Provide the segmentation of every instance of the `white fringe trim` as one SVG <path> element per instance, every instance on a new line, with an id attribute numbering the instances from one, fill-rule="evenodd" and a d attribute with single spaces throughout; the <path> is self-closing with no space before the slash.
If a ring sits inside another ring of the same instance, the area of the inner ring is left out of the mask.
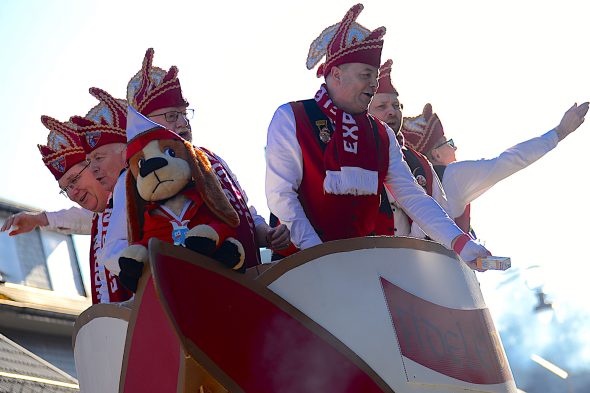
<path id="1" fill-rule="evenodd" d="M 357 167 L 341 167 L 341 171 L 326 171 L 326 176 L 324 182 L 324 189 L 326 193 L 340 195 L 376 195 L 378 188 L 378 172 L 372 171 Z"/>

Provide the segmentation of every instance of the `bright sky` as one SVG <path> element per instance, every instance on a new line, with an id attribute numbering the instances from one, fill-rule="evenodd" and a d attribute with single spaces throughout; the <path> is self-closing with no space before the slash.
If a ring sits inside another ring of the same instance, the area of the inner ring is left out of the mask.
<path id="1" fill-rule="evenodd" d="M 267 126 L 275 109 L 284 102 L 312 97 L 322 81 L 304 67 L 309 45 L 326 26 L 337 23 L 354 2 L 305 0 L 288 2 L 230 1 L 50 1 L 17 0 L 0 2 L 0 38 L 4 49 L 0 69 L 0 106 L 3 111 L 0 151 L 5 168 L 0 173 L 0 198 L 48 210 L 66 207 L 71 203 L 58 195 L 57 184 L 43 165 L 36 145 L 46 141 L 47 131 L 39 121 L 43 113 L 63 121 L 74 115 L 83 115 L 97 102 L 86 92 L 90 86 L 101 87 L 117 97 L 124 98 L 127 82 L 139 70 L 146 48 L 155 48 L 154 64 L 164 69 L 177 64 L 184 93 L 197 113 L 192 123 L 196 144 L 210 148 L 226 160 L 246 190 L 251 201 L 264 216 L 268 215 L 264 193 L 264 150 Z M 459 160 L 492 157 L 516 143 L 540 135 L 558 124 L 564 111 L 574 103 L 590 100 L 590 56 L 587 49 L 589 3 L 585 1 L 425 1 L 366 0 L 358 22 L 371 29 L 387 26 L 383 59 L 393 58 L 392 78 L 409 117 L 420 113 L 425 102 L 430 102 L 444 125 L 446 135 L 457 142 Z M 531 265 L 543 265 L 546 293 L 564 303 L 578 304 L 590 270 L 585 244 L 590 213 L 585 180 L 586 156 L 590 140 L 590 124 L 585 124 L 539 162 L 493 188 L 472 205 L 473 222 L 477 232 L 494 254 L 512 257 L 513 265 L 524 270 Z M 491 292 L 503 277 L 498 273 L 480 275 L 483 289 Z M 503 307 L 488 294 L 488 304 L 499 313 Z"/>

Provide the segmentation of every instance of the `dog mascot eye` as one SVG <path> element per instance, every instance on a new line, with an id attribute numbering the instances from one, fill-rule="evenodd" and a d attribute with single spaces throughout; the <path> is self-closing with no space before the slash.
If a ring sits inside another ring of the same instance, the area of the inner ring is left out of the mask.
<path id="1" fill-rule="evenodd" d="M 141 168 L 145 162 L 145 158 L 144 160 L 143 158 L 139 160 L 138 163 L 138 168 Z"/>
<path id="2" fill-rule="evenodd" d="M 163 152 L 171 157 L 176 157 L 176 155 L 175 151 L 171 148 L 166 148 Z"/>

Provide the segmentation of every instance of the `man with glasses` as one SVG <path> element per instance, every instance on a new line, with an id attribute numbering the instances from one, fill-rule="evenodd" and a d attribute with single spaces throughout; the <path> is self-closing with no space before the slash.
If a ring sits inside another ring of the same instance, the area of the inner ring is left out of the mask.
<path id="1" fill-rule="evenodd" d="M 404 118 L 402 129 L 407 145 L 427 156 L 432 163 L 437 174 L 441 180 L 448 202 L 447 212 L 465 232 L 470 231 L 470 203 L 500 181 L 533 163 L 557 146 L 560 141 L 573 132 L 582 124 L 589 107 L 589 102 L 579 105 L 575 104 L 569 109 L 565 113 L 557 127 L 542 135 L 514 146 L 492 159 L 457 161 L 455 153 L 457 149 L 453 140 L 445 137 L 443 127 L 437 115 L 433 112 L 430 104 L 426 104 L 422 114 L 418 116 Z M 413 233 L 421 232 L 413 225 Z"/>
<path id="2" fill-rule="evenodd" d="M 194 110 L 188 108 L 188 101 L 183 97 L 177 67 L 173 66 L 167 71 L 152 65 L 154 52 L 150 47 L 145 54 L 141 70 L 129 81 L 127 89 L 127 101 L 140 113 L 166 128 L 175 132 L 188 141 L 192 142 L 192 134 L 190 120 L 194 115 Z M 260 262 L 258 247 L 267 247 L 271 249 L 285 248 L 289 242 L 289 232 L 284 224 L 272 229 L 258 213 L 253 206 L 248 206 L 247 195 L 226 162 L 217 155 L 205 148 L 199 147 L 208 157 L 217 175 L 221 185 L 240 217 L 240 225 L 237 238 L 244 246 L 246 254 L 246 266 L 250 267 Z"/>
<path id="3" fill-rule="evenodd" d="M 89 162 L 89 169 L 98 182 L 111 194 L 109 201 L 108 211 L 103 214 L 104 221 L 97 242 L 101 245 L 95 256 L 97 264 L 105 267 L 113 274 L 119 274 L 118 256 L 128 246 L 127 237 L 126 198 L 125 184 L 126 162 L 126 122 L 127 104 L 125 100 L 116 99 L 103 90 L 93 87 L 88 90 L 100 103 L 90 110 L 86 116 L 73 116 L 70 120 L 75 126 L 74 130 L 80 137 L 82 146 Z"/>
<path id="4" fill-rule="evenodd" d="M 194 116 L 194 109 L 188 108 L 185 106 L 180 106 L 178 107 L 168 107 L 154 110 L 148 117 L 155 122 L 162 125 L 166 125 L 166 128 L 172 130 L 177 130 L 178 135 L 188 141 L 192 141 L 192 134 L 190 126 L 190 120 L 192 120 Z"/>

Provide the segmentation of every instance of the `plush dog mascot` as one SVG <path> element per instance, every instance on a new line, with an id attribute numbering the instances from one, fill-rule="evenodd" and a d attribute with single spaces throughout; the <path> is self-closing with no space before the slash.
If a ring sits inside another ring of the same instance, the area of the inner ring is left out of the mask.
<path id="1" fill-rule="evenodd" d="M 244 251 L 240 242 L 234 238 L 236 228 L 239 224 L 239 217 L 229 202 L 212 170 L 211 165 L 206 155 L 176 134 L 147 119 L 130 107 L 128 115 L 127 132 L 128 143 L 127 148 L 128 169 L 126 181 L 129 244 L 119 261 L 121 269 L 120 277 L 124 284 L 134 291 L 148 256 L 147 245 L 150 238 L 155 237 L 209 256 L 238 271 L 244 271 Z"/>

